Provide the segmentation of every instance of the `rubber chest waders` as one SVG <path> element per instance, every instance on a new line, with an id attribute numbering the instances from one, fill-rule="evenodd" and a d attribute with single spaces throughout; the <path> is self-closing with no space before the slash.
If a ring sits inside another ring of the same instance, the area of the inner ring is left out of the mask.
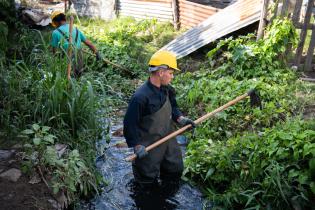
<path id="1" fill-rule="evenodd" d="M 141 159 L 136 159 L 133 163 L 133 170 L 136 181 L 143 183 L 150 183 L 154 182 L 159 175 L 166 174 L 181 174 L 183 170 L 183 163 L 181 151 L 179 146 L 175 138 L 167 142 L 150 151 L 147 156 Z M 164 104 L 158 111 L 150 115 L 145 116 L 140 123 L 140 144 L 147 146 L 155 142 L 161 138 L 174 131 L 174 127 L 172 119 L 172 109 L 168 95 L 166 101 Z"/>

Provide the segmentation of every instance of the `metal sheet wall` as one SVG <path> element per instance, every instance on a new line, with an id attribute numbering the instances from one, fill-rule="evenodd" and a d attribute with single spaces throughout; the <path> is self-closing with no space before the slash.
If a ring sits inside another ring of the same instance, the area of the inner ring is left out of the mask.
<path id="1" fill-rule="evenodd" d="M 120 16 L 130 16 L 134 17 L 138 19 L 155 18 L 161 21 L 164 21 L 173 22 L 173 13 L 171 0 L 152 0 L 148 1 L 138 0 L 118 0 L 117 4 L 117 8 Z"/>
<path id="2" fill-rule="evenodd" d="M 219 9 L 209 6 L 203 5 L 185 0 L 179 0 L 179 18 L 181 26 L 181 27 L 185 27 L 190 28 L 195 26 L 202 22 L 208 18 L 212 15 L 219 11 Z"/>
<path id="3" fill-rule="evenodd" d="M 161 49 L 166 50 L 173 52 L 179 58 L 183 57 L 198 49 L 203 46 L 228 34 L 232 32 L 236 31 L 253 23 L 259 20 L 262 6 L 262 0 L 239 0 L 234 4 L 221 10 L 208 18 L 197 26 L 189 30 L 178 37 L 172 41 Z"/>
<path id="4" fill-rule="evenodd" d="M 82 16 L 97 17 L 103 19 L 109 20 L 114 18 L 116 17 L 115 10 L 115 0 L 70 0 L 73 4 L 75 9 L 78 14 Z"/>

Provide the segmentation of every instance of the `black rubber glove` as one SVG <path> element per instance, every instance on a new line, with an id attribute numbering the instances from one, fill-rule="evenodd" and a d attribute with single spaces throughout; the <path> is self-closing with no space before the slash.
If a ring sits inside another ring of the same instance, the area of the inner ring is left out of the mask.
<path id="1" fill-rule="evenodd" d="M 99 52 L 96 52 L 96 60 L 99 61 L 102 59 L 102 58 Z"/>
<path id="2" fill-rule="evenodd" d="M 180 125 L 185 126 L 189 124 L 191 124 L 192 128 L 195 128 L 196 126 L 196 125 L 193 120 L 190 119 L 186 117 L 181 116 L 178 120 L 178 122 Z"/>
<path id="3" fill-rule="evenodd" d="M 134 148 L 134 152 L 139 159 L 140 159 L 146 156 L 148 153 L 143 145 L 136 145 Z"/>

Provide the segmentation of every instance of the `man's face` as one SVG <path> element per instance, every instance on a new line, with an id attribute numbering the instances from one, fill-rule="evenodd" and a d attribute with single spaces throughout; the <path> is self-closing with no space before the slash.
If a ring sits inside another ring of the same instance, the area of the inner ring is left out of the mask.
<path id="1" fill-rule="evenodd" d="M 161 85 L 169 85 L 174 77 L 174 70 L 170 69 L 166 69 L 168 70 L 161 70 L 160 73 L 160 77 Z"/>

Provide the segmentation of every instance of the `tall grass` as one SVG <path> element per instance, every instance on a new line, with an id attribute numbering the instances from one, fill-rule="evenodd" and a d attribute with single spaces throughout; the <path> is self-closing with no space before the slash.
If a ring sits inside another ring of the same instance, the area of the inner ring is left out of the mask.
<path id="1" fill-rule="evenodd" d="M 17 136 L 24 130 L 34 124 L 51 127 L 51 133 L 57 137 L 55 143 L 62 143 L 67 144 L 70 151 L 76 151 L 79 153 L 76 157 L 86 165 L 89 176 L 83 176 L 79 173 L 77 174 L 80 178 L 79 182 L 84 183 L 84 188 L 79 191 L 74 190 L 77 186 L 70 186 L 71 182 L 67 182 L 67 179 L 61 179 L 65 181 L 56 183 L 52 178 L 52 185 L 60 184 L 65 189 L 72 189 L 71 193 L 82 192 L 86 195 L 90 192 L 95 190 L 94 186 L 98 186 L 102 181 L 96 170 L 95 165 L 96 150 L 95 145 L 101 133 L 100 114 L 100 110 L 106 108 L 103 99 L 105 94 L 103 84 L 86 78 L 68 80 L 66 75 L 67 61 L 62 54 L 53 55 L 48 44 L 48 35 L 35 30 L 22 29 L 17 44 L 12 47 L 11 57 L 7 57 L 0 61 L 0 129 L 7 137 L 20 140 Z M 54 177 L 56 173 L 62 173 L 64 169 L 70 170 L 75 167 L 68 166 L 66 169 L 60 168 L 53 171 L 49 171 L 49 167 L 45 167 L 48 171 Z M 32 152 L 36 151 L 40 153 L 44 153 L 45 148 L 40 148 L 34 147 Z M 93 89 L 96 88 L 97 92 Z"/>
<path id="2" fill-rule="evenodd" d="M 38 122 L 51 127 L 57 130 L 67 131 L 70 136 L 74 137 L 78 137 L 80 132 L 86 132 L 98 129 L 97 116 L 97 111 L 99 104 L 94 91 L 93 86 L 90 81 L 73 79 L 69 80 L 66 79 L 66 60 L 60 55 L 53 56 L 48 46 L 39 32 L 38 34 L 42 42 L 34 47 L 29 54 L 27 54 L 20 60 L 17 59 L 10 61 L 13 65 L 9 65 L 5 68 L 1 68 L 1 78 L 2 90 L 0 94 L 2 105 L 4 110 L 1 114 L 1 123 L 4 127 L 25 128 L 25 126 L 34 122 Z M 20 40 L 28 44 L 24 37 Z"/>

